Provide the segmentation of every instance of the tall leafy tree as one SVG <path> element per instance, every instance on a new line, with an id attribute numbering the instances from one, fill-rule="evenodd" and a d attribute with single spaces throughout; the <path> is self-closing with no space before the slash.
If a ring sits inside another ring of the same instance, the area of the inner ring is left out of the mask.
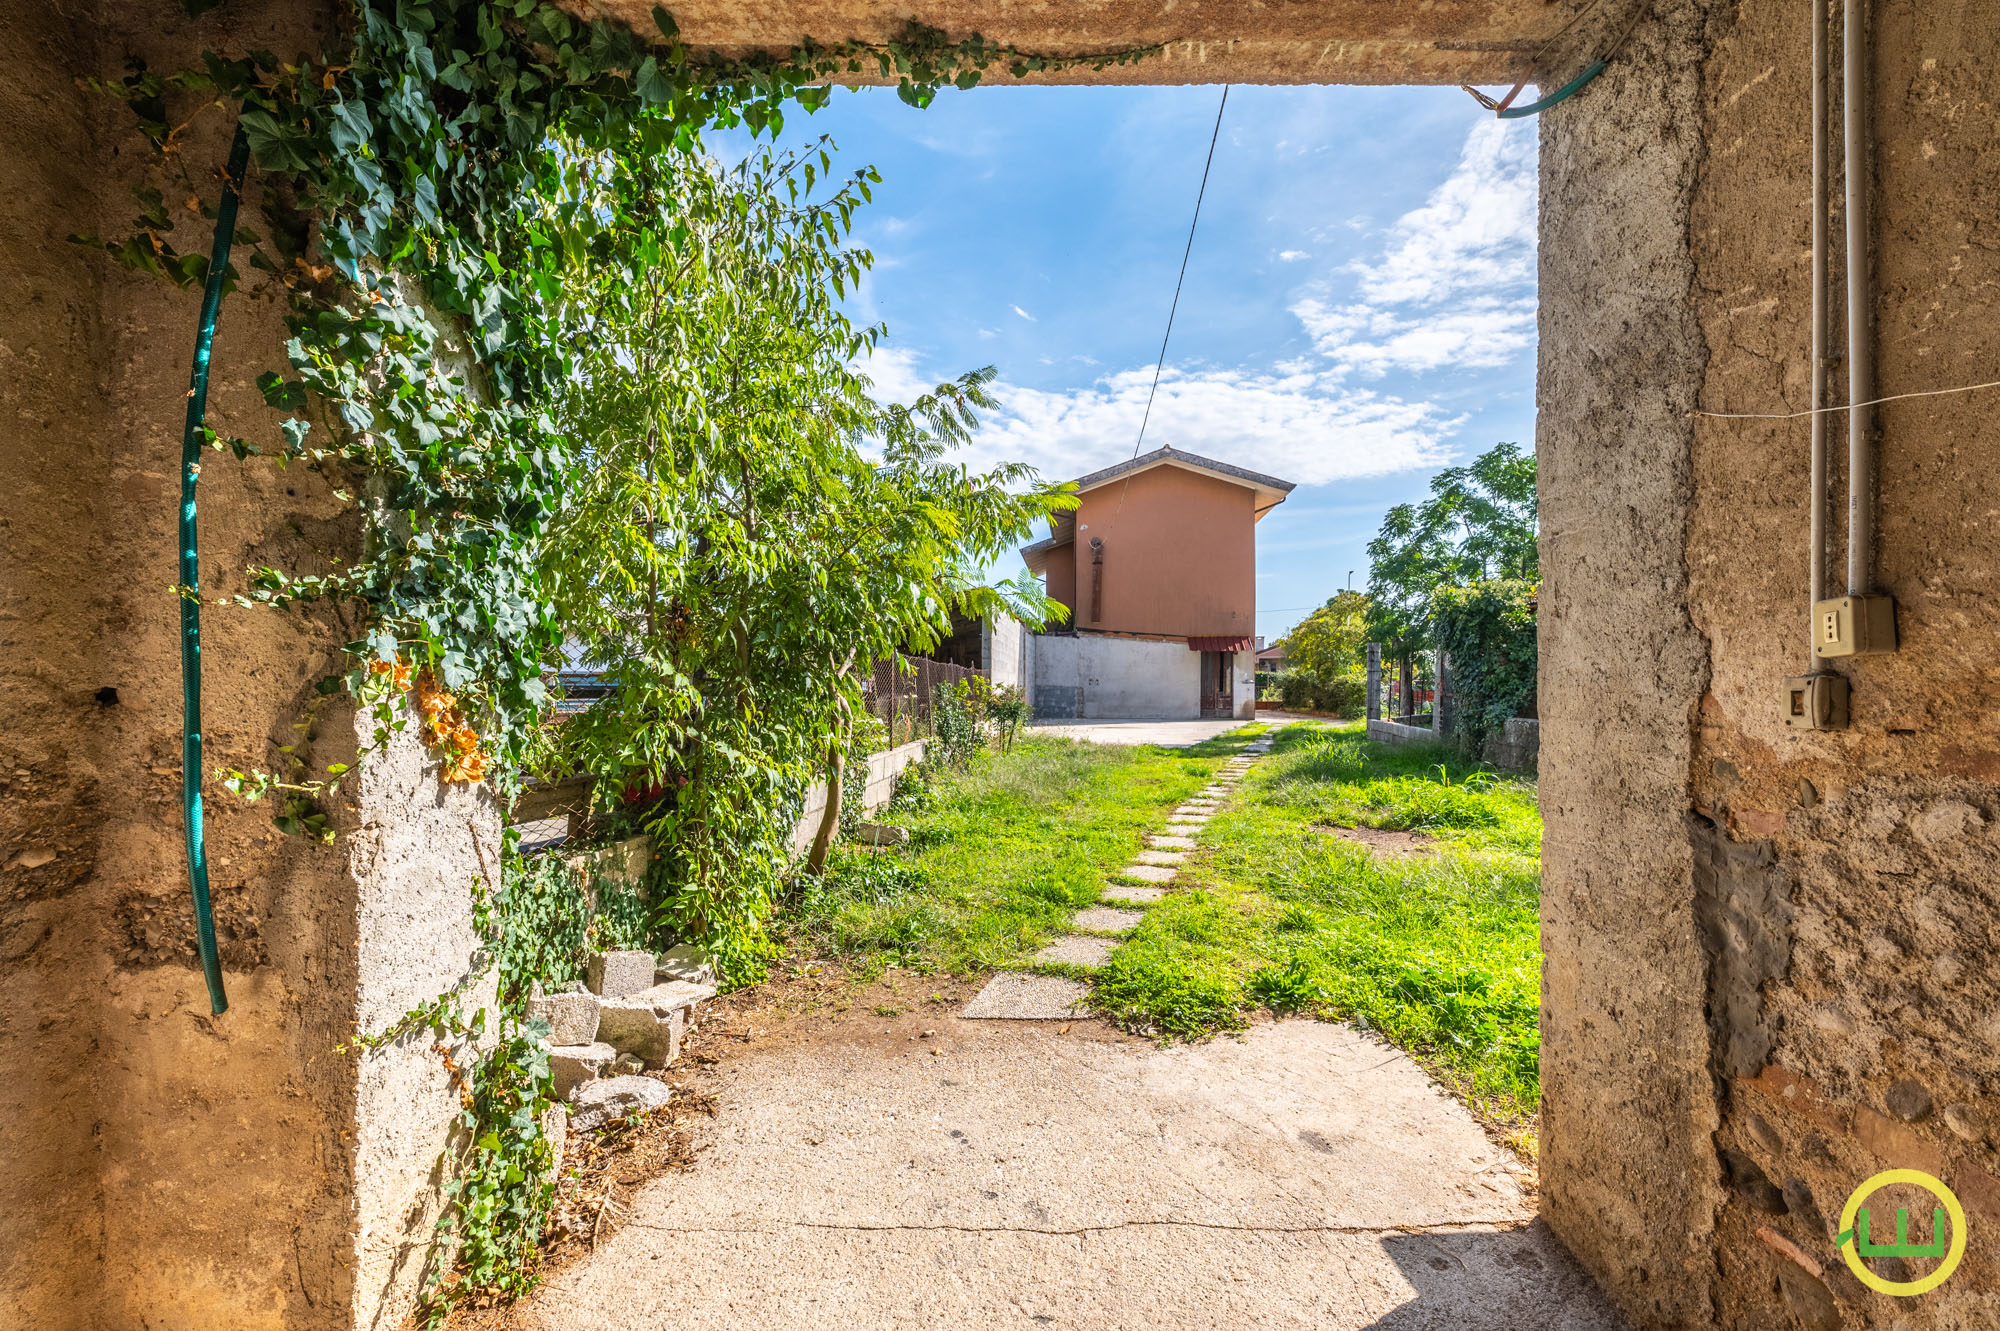
<path id="1" fill-rule="evenodd" d="M 1367 594 L 1352 590 L 1342 590 L 1293 628 L 1284 640 L 1287 669 L 1303 671 L 1319 679 L 1330 681 L 1363 668 L 1365 647 L 1369 640 L 1370 606 Z"/>
<path id="2" fill-rule="evenodd" d="M 655 890 L 662 930 L 712 947 L 729 974 L 755 974 L 799 796 L 844 747 L 867 664 L 905 645 L 928 646 L 949 630 L 951 613 L 1005 609 L 1039 622 L 1048 606 L 1029 584 L 984 584 L 978 571 L 1068 499 L 1044 488 L 1022 465 L 976 474 L 946 459 L 990 405 L 990 369 L 965 375 L 905 405 L 878 404 L 854 364 L 880 331 L 853 326 L 839 305 L 870 261 L 847 241 L 854 210 L 866 200 L 872 172 L 829 185 L 825 147 L 783 156 L 763 147 L 729 170 L 669 139 L 654 150 L 576 159 L 567 205 L 549 213 L 549 240 L 576 256 L 564 287 L 546 294 L 566 306 L 564 325 L 584 330 L 570 382 L 552 409 L 581 458 L 555 520 L 544 568 L 574 653 L 602 669 L 612 694 L 549 733 L 547 767 L 593 774 L 605 800 L 640 791 L 655 798 L 645 819 L 658 849 Z"/>
<path id="3" fill-rule="evenodd" d="M 1536 505 L 1536 458 L 1513 443 L 1500 443 L 1465 466 L 1442 469 L 1432 480 L 1430 497 L 1416 504 L 1401 504 L 1389 510 L 1376 537 L 1369 544 L 1370 569 L 1371 635 L 1398 656 L 1426 648 L 1432 643 L 1428 624 L 1433 593 L 1442 586 L 1463 586 L 1493 578 L 1533 582 L 1538 576 Z"/>

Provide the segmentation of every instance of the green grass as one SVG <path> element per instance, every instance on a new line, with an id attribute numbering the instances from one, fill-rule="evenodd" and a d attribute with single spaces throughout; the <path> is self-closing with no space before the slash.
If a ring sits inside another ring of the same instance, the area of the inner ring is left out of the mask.
<path id="1" fill-rule="evenodd" d="M 1258 1008 L 1353 1020 L 1407 1050 L 1532 1152 L 1529 1128 L 1538 1100 L 1539 820 L 1533 782 L 1506 777 L 1438 751 L 1380 749 L 1354 728 L 1291 726 L 1207 827 L 1169 897 L 1154 905 L 1096 978 L 1095 1003 L 1131 1029 L 1181 1039 L 1241 1027 Z M 797 929 L 818 950 L 842 955 L 863 976 L 889 964 L 966 974 L 1017 965 L 1098 896 L 1102 884 L 1250 732 L 1250 728 L 1194 750 L 1098 747 L 1030 736 L 1009 755 L 985 755 L 912 822 L 912 845 L 901 855 L 846 851 L 802 902 Z M 1397 858 L 1378 855 L 1331 832 L 1352 824 L 1415 831 L 1434 838 L 1433 854 Z"/>
<path id="2" fill-rule="evenodd" d="M 1005 755 L 985 753 L 963 774 L 948 781 L 929 810 L 908 819 L 912 841 L 900 855 L 837 847 L 824 879 L 808 882 L 793 919 L 793 935 L 818 951 L 846 958 L 858 974 L 869 977 L 886 964 L 963 975 L 1021 963 L 1023 957 L 1067 929 L 1075 910 L 1096 903 L 1108 872 L 1130 862 L 1146 832 L 1159 830 L 1169 810 L 1200 788 L 1235 744 L 1172 751 L 1149 747 L 1097 746 L 1027 734 Z"/>

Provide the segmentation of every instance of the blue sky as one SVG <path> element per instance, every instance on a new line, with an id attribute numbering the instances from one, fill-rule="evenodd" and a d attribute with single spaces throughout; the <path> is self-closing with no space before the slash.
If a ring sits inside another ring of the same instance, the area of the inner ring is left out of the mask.
<path id="1" fill-rule="evenodd" d="M 1230 98 L 1145 448 L 1168 444 L 1295 480 L 1299 488 L 1259 525 L 1259 632 L 1273 639 L 1347 582 L 1366 584 L 1366 546 L 1387 506 L 1423 495 L 1433 472 L 1502 440 L 1533 443 L 1535 160 L 1534 122 L 1497 122 L 1456 88 L 1234 88 Z M 993 364 L 1003 409 L 988 419 L 966 461 L 1026 460 L 1060 481 L 1132 455 L 1221 90 L 1215 88 L 987 88 L 945 92 L 921 112 L 883 88 L 838 93 L 820 113 L 789 117 L 784 143 L 832 134 L 842 171 L 873 163 L 884 177 L 856 224 L 877 265 L 850 305 L 859 320 L 886 322 L 888 337 L 866 368 L 882 396 L 905 399 L 941 379 Z"/>

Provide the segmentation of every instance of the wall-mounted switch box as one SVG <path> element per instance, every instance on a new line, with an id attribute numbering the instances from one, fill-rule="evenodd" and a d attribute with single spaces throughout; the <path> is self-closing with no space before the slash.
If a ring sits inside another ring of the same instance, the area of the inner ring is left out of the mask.
<path id="1" fill-rule="evenodd" d="M 1816 655 L 1822 658 L 1894 652 L 1897 647 L 1894 600 L 1889 595 L 1864 595 L 1827 600 L 1815 603 L 1813 632 Z"/>
<path id="2" fill-rule="evenodd" d="M 1849 721 L 1850 685 L 1845 677 L 1830 672 L 1788 678 L 1785 682 L 1784 721 L 1788 728 L 1812 730 L 1834 730 L 1847 728 Z"/>

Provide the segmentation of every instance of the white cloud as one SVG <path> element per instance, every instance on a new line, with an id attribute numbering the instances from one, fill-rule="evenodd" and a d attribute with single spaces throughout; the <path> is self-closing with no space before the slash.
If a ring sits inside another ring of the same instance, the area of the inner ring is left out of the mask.
<path id="1" fill-rule="evenodd" d="M 1310 257 L 1309 252 L 1293 249 L 1287 249 L 1279 252 L 1278 257 L 1281 261 L 1289 263 L 1299 261 Z"/>
<path id="2" fill-rule="evenodd" d="M 984 340 L 994 339 L 1000 336 L 998 330 L 982 328 L 978 330 L 978 337 Z"/>
<path id="3" fill-rule="evenodd" d="M 1450 458 L 1444 441 L 1458 425 L 1433 405 L 1345 386 L 1330 374 L 1209 370 L 1186 372 L 1169 367 L 1161 378 L 1143 445 L 1149 451 L 1165 444 L 1309 485 L 1439 465 Z M 1055 392 L 1002 383 L 994 386 L 1003 406 L 975 437 L 968 461 L 984 466 L 1003 460 L 1026 460 L 1052 480 L 1075 478 L 1133 454 L 1152 376 L 1151 366 L 1110 374 L 1087 387 Z"/>
<path id="4" fill-rule="evenodd" d="M 1019 316 L 1020 318 L 1029 322 L 1038 322 L 1036 317 L 1026 311 L 1017 304 L 1012 306 L 1013 312 Z"/>
<path id="5" fill-rule="evenodd" d="M 1290 309 L 1337 374 L 1358 373 L 1375 378 L 1395 370 L 1412 371 L 1503 366 L 1534 345 L 1536 301 L 1534 285 L 1537 224 L 1536 139 L 1532 132 L 1509 122 L 1482 120 L 1471 130 L 1456 167 L 1421 206 L 1405 214 L 1388 228 L 1380 257 L 1347 265 L 1353 291 L 1344 299 L 1335 295 L 1331 281 L 1316 283 L 1294 301 Z"/>

